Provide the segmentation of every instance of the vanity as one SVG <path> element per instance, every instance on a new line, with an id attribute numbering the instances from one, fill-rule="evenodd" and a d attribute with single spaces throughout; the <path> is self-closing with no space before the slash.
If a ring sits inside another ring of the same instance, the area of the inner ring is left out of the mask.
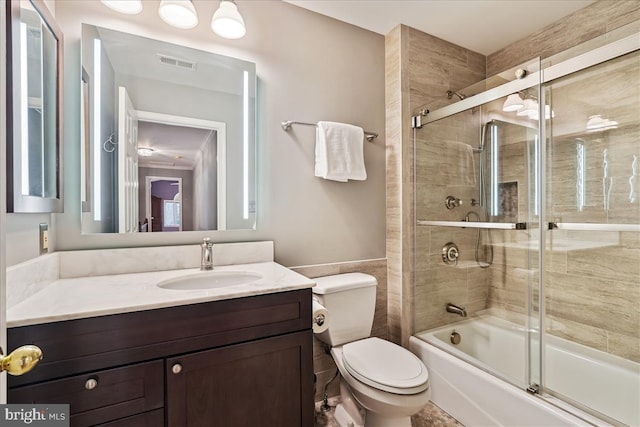
<path id="1" fill-rule="evenodd" d="M 219 266 L 212 271 L 227 277 L 242 274 L 261 278 L 252 282 L 207 289 L 183 290 L 162 287 L 157 284 L 180 284 L 183 278 L 212 274 L 195 268 L 60 278 L 8 310 L 8 342 L 10 347 L 30 343 L 42 348 L 44 358 L 34 370 L 23 376 L 9 378 L 8 402 L 69 403 L 72 426 L 243 426 L 313 426 L 313 367 L 311 317 L 311 293 L 312 281 L 271 261 Z M 126 252 L 154 250 L 139 248 L 108 251 L 126 256 Z M 157 263 L 162 264 L 162 252 L 156 249 Z M 196 250 L 188 246 L 184 259 Z M 104 251 L 81 251 L 92 252 L 104 259 Z M 42 312 L 29 319 L 27 311 Z M 61 269 L 70 264 L 63 259 L 59 263 Z M 231 244 L 235 247 L 251 244 Z"/>

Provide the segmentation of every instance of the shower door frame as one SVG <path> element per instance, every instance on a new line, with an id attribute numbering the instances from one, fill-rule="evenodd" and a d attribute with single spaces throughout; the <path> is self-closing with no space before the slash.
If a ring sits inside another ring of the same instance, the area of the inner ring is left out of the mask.
<path id="1" fill-rule="evenodd" d="M 546 181 L 545 172 L 547 160 L 547 133 L 544 107 L 545 103 L 544 85 L 560 78 L 625 55 L 640 50 L 640 33 L 636 33 L 552 65 L 543 63 L 540 69 L 526 74 L 524 78 L 514 80 L 459 101 L 431 112 L 424 109 L 410 119 L 415 141 L 416 131 L 425 125 L 483 105 L 517 92 L 537 86 L 539 103 L 538 152 L 539 159 L 536 185 L 538 189 L 537 200 L 539 212 L 538 221 L 538 290 L 538 335 L 539 379 L 537 383 L 531 382 L 531 360 L 526 360 L 527 374 L 530 383 L 526 391 L 540 396 L 550 403 L 570 412 L 571 402 L 566 402 L 552 391 L 548 394 L 544 383 L 545 362 L 544 358 L 545 338 L 544 326 L 545 305 L 544 280 L 545 279 L 543 250 L 546 246 L 547 232 L 551 227 L 574 229 L 575 224 L 558 224 L 548 221 L 546 209 Z M 522 224 L 452 221 L 433 221 L 417 219 L 416 225 L 475 228 L 522 229 Z M 599 230 L 616 231 L 640 231 L 640 225 L 626 224 L 597 224 Z M 529 294 L 531 304 L 533 293 L 530 286 Z M 531 345 L 531 336 L 527 342 L 527 350 Z M 592 414 L 602 418 L 603 414 Z M 583 405 L 577 405 L 581 409 L 585 409 Z M 530 68 L 533 62 L 528 62 Z"/>

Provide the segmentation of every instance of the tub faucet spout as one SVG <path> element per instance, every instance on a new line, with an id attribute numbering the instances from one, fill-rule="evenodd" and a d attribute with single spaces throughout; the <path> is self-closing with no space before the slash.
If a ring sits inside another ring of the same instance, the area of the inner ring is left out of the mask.
<path id="1" fill-rule="evenodd" d="M 462 317 L 467 317 L 467 315 L 466 311 L 464 307 L 460 307 L 449 302 L 446 306 L 446 310 L 447 312 L 457 314 Z"/>

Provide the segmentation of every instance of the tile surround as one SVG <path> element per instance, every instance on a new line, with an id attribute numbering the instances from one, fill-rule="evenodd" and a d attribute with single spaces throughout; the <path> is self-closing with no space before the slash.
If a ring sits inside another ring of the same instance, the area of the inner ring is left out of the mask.
<path id="1" fill-rule="evenodd" d="M 387 250 L 389 266 L 388 317 L 390 339 L 403 343 L 413 332 L 457 320 L 441 312 L 443 299 L 454 298 L 474 310 L 486 308 L 509 320 L 514 320 L 527 310 L 525 299 L 529 281 L 537 281 L 537 251 L 528 251 L 529 232 L 493 232 L 495 259 L 493 267 L 477 275 L 479 269 L 464 269 L 466 276 L 458 271 L 444 269 L 437 256 L 444 242 L 455 241 L 467 260 L 475 244 L 474 232 L 434 227 L 414 227 L 413 200 L 417 200 L 417 216 L 443 220 L 456 220 L 459 213 L 440 209 L 443 198 L 452 191 L 464 198 L 474 197 L 474 190 L 437 184 L 448 180 L 445 166 L 452 160 L 445 155 L 444 144 L 453 141 L 474 141 L 472 121 L 461 116 L 456 122 L 430 124 L 429 132 L 419 132 L 416 146 L 417 162 L 415 195 L 413 181 L 413 140 L 408 118 L 422 104 L 436 110 L 449 102 L 441 94 L 449 89 L 457 90 L 540 55 L 545 58 L 582 43 L 578 49 L 585 51 L 602 41 L 585 42 L 602 35 L 611 40 L 640 30 L 640 2 L 601 0 L 487 57 L 468 52 L 465 65 L 464 49 L 403 26 L 396 27 L 386 37 L 387 183 Z M 640 304 L 640 233 L 600 233 L 569 234 L 554 230 L 552 241 L 557 249 L 570 242 L 575 245 L 572 249 L 545 251 L 547 297 L 549 313 L 546 327 L 550 333 L 634 360 L 640 360 L 640 321 L 637 308 Z M 605 215 L 601 209 L 602 201 L 590 193 L 584 213 L 575 214 L 575 182 L 570 175 L 575 166 L 570 145 L 554 145 L 553 210 L 567 222 L 637 222 L 640 215 L 640 203 L 621 209 L 630 194 L 616 186 L 611 194 L 611 210 Z M 618 129 L 591 144 L 590 159 L 609 147 L 611 171 L 622 175 L 614 177 L 618 183 L 627 181 L 627 159 L 638 154 L 637 128 L 630 128 L 625 132 Z M 524 161 L 526 135 L 513 136 L 514 143 L 504 147 L 502 181 L 518 181 L 518 219 L 526 222 L 529 193 L 527 171 Z M 637 92 L 612 89 L 608 79 L 599 81 L 592 90 L 612 95 L 622 94 L 637 102 Z M 616 109 L 612 101 L 606 112 L 626 122 L 636 120 L 640 111 Z M 588 177 L 602 176 L 602 163 L 588 159 Z M 600 300 L 604 294 L 617 307 L 607 314 Z M 554 93 L 553 102 L 560 107 L 565 101 L 561 93 Z M 565 133 L 570 131 L 557 121 L 554 131 Z M 586 185 L 602 186 L 601 180 L 590 178 Z M 407 318 L 407 312 L 415 312 L 415 321 Z M 559 107 L 566 116 L 568 109 Z"/>

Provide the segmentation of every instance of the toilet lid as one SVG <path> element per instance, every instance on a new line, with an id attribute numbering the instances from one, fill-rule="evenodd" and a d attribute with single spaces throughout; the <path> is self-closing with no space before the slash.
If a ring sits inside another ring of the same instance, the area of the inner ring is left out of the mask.
<path id="1" fill-rule="evenodd" d="M 344 345 L 342 350 L 343 354 L 342 358 L 346 369 L 350 374 L 363 383 L 381 390 L 399 394 L 415 394 L 428 389 L 428 372 L 425 366 L 419 358 L 404 348 L 390 342 L 374 337 L 350 343 Z"/>

